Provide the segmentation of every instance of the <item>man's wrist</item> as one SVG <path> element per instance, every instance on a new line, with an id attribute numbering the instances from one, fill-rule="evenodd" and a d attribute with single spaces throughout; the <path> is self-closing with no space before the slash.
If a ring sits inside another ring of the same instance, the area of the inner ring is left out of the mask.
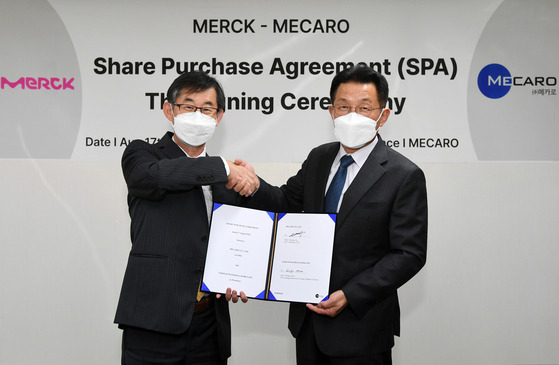
<path id="1" fill-rule="evenodd" d="M 230 169 L 228 163 L 226 159 L 220 156 L 222 160 L 226 171 L 226 175 L 229 176 L 230 173 Z"/>

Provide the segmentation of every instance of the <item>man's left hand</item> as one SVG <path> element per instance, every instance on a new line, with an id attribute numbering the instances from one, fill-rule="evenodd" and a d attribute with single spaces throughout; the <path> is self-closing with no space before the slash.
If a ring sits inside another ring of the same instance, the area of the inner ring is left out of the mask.
<path id="1" fill-rule="evenodd" d="M 311 304 L 307 304 L 307 308 L 316 313 L 322 315 L 326 315 L 330 317 L 335 317 L 349 304 L 342 290 L 338 290 L 330 295 L 328 300 L 321 302 L 316 305 Z"/>
<path id="2" fill-rule="evenodd" d="M 225 295 L 226 300 L 228 301 L 232 301 L 233 303 L 237 303 L 238 299 L 240 298 L 243 303 L 246 303 L 248 300 L 248 298 L 243 291 L 241 291 L 239 296 L 236 290 L 232 290 L 231 288 L 227 288 Z M 216 294 L 216 298 L 220 298 L 222 294 Z"/>

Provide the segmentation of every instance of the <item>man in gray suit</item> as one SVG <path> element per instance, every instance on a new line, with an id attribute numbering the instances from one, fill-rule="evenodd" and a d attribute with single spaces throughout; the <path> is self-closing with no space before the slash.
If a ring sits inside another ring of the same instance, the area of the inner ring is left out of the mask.
<path id="1" fill-rule="evenodd" d="M 130 365 L 151 364 L 226 364 L 231 352 L 231 328 L 227 300 L 238 301 L 237 293 L 229 289 L 226 296 L 200 295 L 199 289 L 207 248 L 212 201 L 238 205 L 258 187 L 258 180 L 253 173 L 220 157 L 211 157 L 206 154 L 205 144 L 222 118 L 225 110 L 225 98 L 221 85 L 213 78 L 202 72 L 188 72 L 177 77 L 169 88 L 163 110 L 166 117 L 173 125 L 174 133 L 168 132 L 155 145 L 139 140 L 132 141 L 123 153 L 122 166 L 128 192 L 132 246 L 125 274 L 115 320 L 123 330 L 122 364 Z M 227 183 L 235 184 L 240 194 L 226 188 Z M 241 299 L 246 302 L 247 298 L 241 292 Z"/>
<path id="2" fill-rule="evenodd" d="M 289 179 L 281 188 L 271 186 L 262 180 L 259 189 L 250 200 L 249 206 L 270 210 L 338 213 L 331 271 L 329 299 L 317 305 L 291 303 L 288 326 L 296 341 L 297 361 L 299 365 L 326 364 L 391 364 L 391 349 L 394 344 L 394 336 L 400 333 L 400 314 L 397 289 L 414 276 L 425 264 L 427 244 L 427 202 L 425 177 L 421 169 L 405 157 L 388 147 L 377 132 L 389 118 L 390 111 L 386 106 L 388 98 L 388 83 L 382 75 L 365 66 L 357 66 L 341 72 L 333 79 L 330 92 L 332 104 L 329 109 L 334 125 L 334 133 L 339 142 L 325 144 L 313 149 L 297 174 Z M 250 168 L 244 161 L 235 162 Z"/>

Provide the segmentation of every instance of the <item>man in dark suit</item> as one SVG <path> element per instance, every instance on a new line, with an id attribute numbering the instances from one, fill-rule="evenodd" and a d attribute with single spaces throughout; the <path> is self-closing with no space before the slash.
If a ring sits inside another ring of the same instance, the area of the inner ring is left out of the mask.
<path id="1" fill-rule="evenodd" d="M 397 289 L 414 276 L 425 264 L 427 244 L 427 203 L 425 178 L 421 169 L 405 157 L 388 147 L 378 134 L 378 129 L 384 125 L 391 111 L 385 107 L 388 99 L 388 84 L 383 76 L 368 67 L 358 66 L 340 72 L 333 80 L 330 92 L 332 104 L 329 109 L 334 125 L 334 133 L 341 143 L 329 143 L 313 149 L 297 174 L 289 179 L 281 188 L 271 186 L 262 180 L 259 189 L 250 200 L 249 206 L 280 211 L 338 212 L 331 270 L 329 299 L 317 305 L 291 303 L 288 327 L 296 339 L 298 364 L 391 364 L 391 349 L 394 344 L 394 336 L 400 333 L 400 314 Z M 249 167 L 245 162 L 237 161 L 241 165 Z"/>
<path id="2" fill-rule="evenodd" d="M 235 303 L 238 299 L 237 293 L 228 289 L 227 296 L 199 295 L 199 288 L 205 260 L 209 230 L 209 219 L 213 200 L 231 204 L 239 204 L 257 188 L 258 180 L 254 174 L 220 157 L 206 156 L 205 144 L 222 118 L 225 108 L 225 97 L 219 82 L 202 72 L 188 72 L 176 78 L 167 92 L 167 100 L 163 106 L 163 113 L 173 125 L 174 133 L 168 132 L 155 145 L 139 140 L 132 141 L 123 153 L 122 166 L 128 190 L 128 202 L 131 219 L 131 234 L 132 246 L 125 274 L 115 320 L 123 330 L 122 365 L 150 364 L 226 364 L 231 352 L 231 328 L 227 301 L 232 298 Z M 225 188 L 230 180 L 235 181 L 240 194 Z M 241 294 L 241 300 L 246 301 L 247 297 Z"/>

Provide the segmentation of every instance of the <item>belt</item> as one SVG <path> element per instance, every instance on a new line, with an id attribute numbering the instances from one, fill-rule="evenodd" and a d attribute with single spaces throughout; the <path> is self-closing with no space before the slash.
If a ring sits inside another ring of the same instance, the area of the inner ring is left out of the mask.
<path id="1" fill-rule="evenodd" d="M 194 311 L 201 311 L 206 309 L 209 307 L 213 300 L 213 296 L 211 295 L 210 295 L 203 297 L 201 300 L 195 303 Z"/>

